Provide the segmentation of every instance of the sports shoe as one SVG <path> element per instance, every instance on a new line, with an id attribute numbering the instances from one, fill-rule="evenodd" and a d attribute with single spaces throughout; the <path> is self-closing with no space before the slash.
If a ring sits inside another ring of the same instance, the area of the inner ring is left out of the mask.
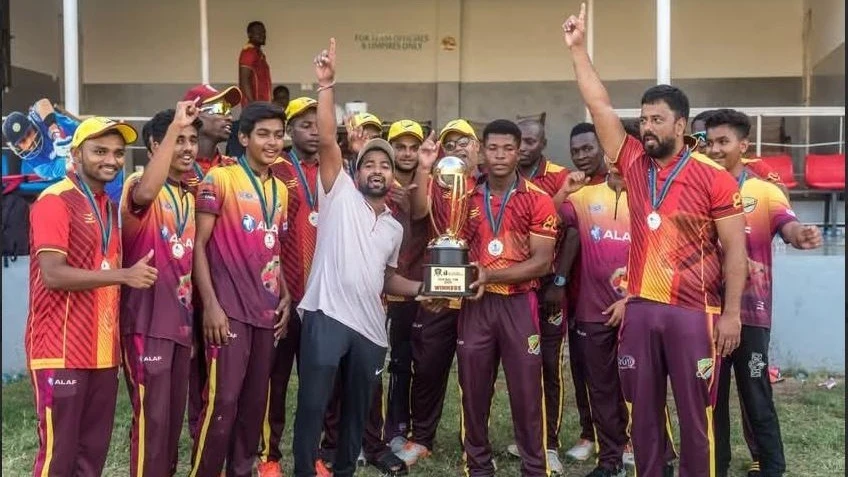
<path id="1" fill-rule="evenodd" d="M 623 465 L 627 467 L 635 467 L 635 457 L 633 452 L 633 448 L 631 443 L 627 443 L 623 451 L 622 458 Z"/>
<path id="2" fill-rule="evenodd" d="M 333 475 L 331 471 L 326 467 L 323 461 L 317 459 L 315 466 L 316 477 L 332 477 Z"/>
<path id="3" fill-rule="evenodd" d="M 269 461 L 265 462 L 259 462 L 257 466 L 258 477 L 283 477 L 282 469 L 279 462 L 273 461 Z"/>
<path id="4" fill-rule="evenodd" d="M 552 474 L 561 475 L 564 473 L 563 465 L 559 458 L 557 451 L 555 450 L 547 449 L 546 454 L 547 466 Z"/>
<path id="5" fill-rule="evenodd" d="M 747 477 L 760 477 L 760 466 L 758 461 L 753 461 L 755 462 L 752 462 L 747 473 Z"/>
<path id="6" fill-rule="evenodd" d="M 397 457 L 404 461 L 408 468 L 414 465 L 419 460 L 427 457 L 431 455 L 431 452 L 424 446 L 411 441 L 408 441 L 399 452 L 394 452 Z"/>
<path id="7" fill-rule="evenodd" d="M 566 452 L 566 457 L 570 459 L 583 462 L 593 455 L 595 447 L 593 442 L 585 439 L 580 439 L 573 447 Z"/>
<path id="8" fill-rule="evenodd" d="M 401 436 L 396 436 L 389 442 L 389 446 L 392 452 L 392 453 L 396 454 L 400 452 L 404 447 L 408 441 L 405 437 Z"/>
<path id="9" fill-rule="evenodd" d="M 357 467 L 363 467 L 367 466 L 367 460 L 364 455 L 364 453 L 361 449 L 360 452 L 356 462 Z"/>
<path id="10" fill-rule="evenodd" d="M 593 471 L 586 475 L 586 477 L 626 477 L 626 470 L 622 467 L 612 470 L 608 469 L 598 466 Z"/>
<path id="11" fill-rule="evenodd" d="M 520 458 L 520 454 L 518 450 L 518 448 L 516 444 L 511 444 L 507 446 L 507 453 L 511 455 L 512 456 Z"/>

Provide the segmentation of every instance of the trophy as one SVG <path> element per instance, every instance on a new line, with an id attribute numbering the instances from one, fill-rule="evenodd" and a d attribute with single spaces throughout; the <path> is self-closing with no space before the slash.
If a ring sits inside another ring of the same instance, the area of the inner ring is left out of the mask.
<path id="1" fill-rule="evenodd" d="M 446 229 L 428 244 L 429 259 L 430 263 L 424 265 L 423 281 L 424 285 L 423 296 L 438 297 L 465 297 L 474 295 L 475 291 L 471 290 L 470 286 L 476 279 L 476 267 L 469 264 L 469 252 L 467 244 L 458 236 L 467 218 L 467 203 L 466 184 L 467 164 L 460 158 L 453 156 L 446 156 L 438 161 L 434 169 L 434 179 L 430 183 L 430 197 L 439 197 L 444 193 L 442 189 L 448 190 L 450 194 L 449 222 Z M 433 182 L 439 185 L 438 189 L 434 187 Z M 438 230 L 434 221 L 434 229 Z"/>

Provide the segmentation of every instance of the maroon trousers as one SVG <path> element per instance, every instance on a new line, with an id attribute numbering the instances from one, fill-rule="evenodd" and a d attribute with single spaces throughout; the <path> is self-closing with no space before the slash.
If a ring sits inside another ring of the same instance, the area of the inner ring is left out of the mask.
<path id="1" fill-rule="evenodd" d="M 118 388 L 118 367 L 102 369 L 44 369 L 31 371 L 31 375 L 38 423 L 39 447 L 33 469 L 33 477 L 57 476 L 99 477 L 104 467 L 112 433 Z"/>
<path id="2" fill-rule="evenodd" d="M 411 417 L 410 421 L 412 441 L 424 446 L 432 452 L 438 426 L 441 418 L 448 380 L 457 345 L 457 322 L 460 310 L 447 310 L 437 315 L 420 308 L 412 327 L 411 333 L 412 355 L 412 368 L 410 402 Z"/>
<path id="3" fill-rule="evenodd" d="M 269 382 L 269 400 L 262 427 L 259 457 L 262 462 L 274 461 L 279 462 L 282 458 L 280 446 L 286 422 L 286 408 L 287 392 L 292 370 L 295 360 L 299 356 L 301 320 L 297 313 L 296 304 L 292 304 L 290 311 L 286 337 L 280 340 L 276 346 L 274 361 Z"/>
<path id="4" fill-rule="evenodd" d="M 195 351 L 190 360 L 190 364 L 188 386 L 188 395 L 187 416 L 188 428 L 192 441 L 196 440 L 199 417 L 204 405 L 203 394 L 207 379 L 206 355 L 203 351 L 205 347 L 203 332 L 202 308 L 199 304 L 199 300 L 195 298 L 193 313 L 194 324 L 193 328 L 194 334 L 194 347 Z"/>
<path id="5" fill-rule="evenodd" d="M 538 314 L 542 319 L 540 320 L 541 352 L 543 364 L 544 394 L 546 415 L 547 449 L 556 450 L 560 447 L 559 434 L 562 421 L 564 390 L 562 386 L 563 374 L 564 332 L 563 312 L 550 316 L 544 316 L 544 306 L 540 305 Z"/>
<path id="6" fill-rule="evenodd" d="M 274 357 L 274 338 L 272 329 L 259 328 L 230 319 L 229 324 L 231 336 L 228 344 L 223 346 L 205 346 L 208 378 L 203 394 L 204 406 L 199 417 L 197 436 L 194 444 L 193 463 L 190 477 L 218 477 L 226 460 L 226 477 L 251 477 L 257 452 L 262 422 L 268 401 L 269 379 Z"/>
<path id="7" fill-rule="evenodd" d="M 602 323 L 586 322 L 578 322 L 575 326 L 576 343 L 579 353 L 583 359 L 583 370 L 585 374 L 591 413 L 591 419 L 597 434 L 597 441 L 599 448 L 598 465 L 609 470 L 618 469 L 621 465 L 623 451 L 628 439 L 627 434 L 628 416 L 623 397 L 618 372 L 618 328 L 608 327 Z"/>
<path id="8" fill-rule="evenodd" d="M 595 430 L 593 426 L 585 374 L 584 369 L 585 369 L 584 358 L 580 352 L 573 318 L 568 325 L 569 366 L 572 377 L 575 395 L 575 404 L 578 414 L 580 433 L 580 438 L 589 441 L 596 442 Z"/>
<path id="9" fill-rule="evenodd" d="M 177 469 L 179 440 L 186 407 L 187 388 L 191 350 L 170 340 L 159 339 L 137 334 L 123 336 L 122 343 L 124 358 L 124 374 L 133 412 L 131 431 L 130 464 L 131 477 L 152 476 L 174 476 Z"/>
<path id="10" fill-rule="evenodd" d="M 545 416 L 544 409 L 541 348 L 536 294 L 531 292 L 517 295 L 501 295 L 487 293 L 478 301 L 467 301 L 460 312 L 457 348 L 459 379 L 462 396 L 462 417 L 467 474 L 473 477 L 494 475 L 491 444 L 488 437 L 489 418 L 499 362 L 503 365 L 510 401 L 515 439 L 521 458 L 522 477 L 547 476 Z"/>
<path id="11" fill-rule="evenodd" d="M 716 316 L 701 311 L 640 299 L 633 299 L 628 302 L 620 333 L 618 364 L 622 388 L 631 413 L 631 435 L 638 474 L 648 476 L 661 475 L 666 461 L 666 403 L 667 383 L 670 378 L 679 417 L 681 442 L 679 477 L 711 477 L 714 466 L 713 409 L 715 404 L 720 360 L 716 360 L 713 338 L 713 327 Z"/>

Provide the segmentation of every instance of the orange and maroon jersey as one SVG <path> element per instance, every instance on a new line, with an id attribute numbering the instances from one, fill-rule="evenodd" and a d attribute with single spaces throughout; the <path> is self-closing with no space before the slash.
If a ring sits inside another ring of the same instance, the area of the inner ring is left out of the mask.
<path id="1" fill-rule="evenodd" d="M 112 230 L 105 255 L 102 249 L 104 243 L 97 217 L 75 174 L 71 173 L 67 177 L 44 190 L 31 208 L 29 313 L 26 331 L 25 344 L 28 369 L 92 369 L 114 367 L 120 365 L 119 304 L 120 287 L 116 285 L 81 291 L 49 290 L 42 280 L 39 264 L 39 255 L 44 252 L 54 252 L 64 254 L 70 267 L 87 270 L 116 269 L 121 268 L 121 238 L 118 226 L 118 207 L 111 202 L 105 192 L 96 192 L 93 197 L 106 230 Z"/>
<path id="2" fill-rule="evenodd" d="M 271 101 L 272 95 L 270 69 L 263 51 L 249 42 L 242 50 L 239 57 L 239 67 L 245 67 L 252 71 L 251 83 L 254 96 L 253 101 Z M 241 106 L 246 106 L 248 102 L 247 94 L 243 94 Z"/>
<path id="3" fill-rule="evenodd" d="M 197 187 L 211 168 L 221 165 L 231 165 L 237 163 L 235 158 L 227 156 L 218 153 L 212 158 L 203 158 L 197 157 L 193 165 L 193 169 L 183 175 L 182 182 L 183 182 L 190 187 L 192 192 L 196 192 Z"/>
<path id="4" fill-rule="evenodd" d="M 280 299 L 280 254 L 281 250 L 279 234 L 287 229 L 287 209 L 288 195 L 286 185 L 272 175 L 263 184 L 244 162 L 233 165 L 216 167 L 210 170 L 199 187 L 196 200 L 198 213 L 208 213 L 218 216 L 206 249 L 213 286 L 219 303 L 229 318 L 260 328 L 272 329 L 276 320 L 275 311 Z M 269 215 L 267 224 L 263 210 L 263 200 Z"/>
<path id="5" fill-rule="evenodd" d="M 288 192 L 288 201 L 287 216 L 290 222 L 289 227 L 282 232 L 281 239 L 286 242 L 281 254 L 284 276 L 294 304 L 298 303 L 303 297 L 315 250 L 317 235 L 318 189 L 318 161 L 311 164 L 302 162 L 290 153 L 271 166 L 272 174 L 286 185 Z"/>
<path id="6" fill-rule="evenodd" d="M 192 262 L 195 234 L 194 198 L 186 185 L 169 180 L 163 186 L 155 200 L 146 206 L 139 206 L 133 203 L 133 194 L 142 177 L 140 172 L 127 177 L 121 202 L 123 250 L 125 263 L 134 264 L 152 250 L 154 254 L 149 264 L 158 270 L 158 278 L 150 289 L 123 288 L 121 296 L 121 331 L 123 335 L 137 334 L 173 341 L 184 346 L 191 346 L 192 333 Z"/>
<path id="7" fill-rule="evenodd" d="M 755 158 L 751 159 L 747 158 L 742 158 L 742 162 L 753 174 L 762 179 L 778 185 L 783 185 L 782 179 L 777 171 L 776 171 L 764 161 L 759 158 Z"/>
<path id="8" fill-rule="evenodd" d="M 741 188 L 742 204 L 745 214 L 749 272 L 742 298 L 741 319 L 744 325 L 771 328 L 772 290 L 772 239 L 786 224 L 797 220 L 783 192 L 775 185 L 765 180 L 745 174 Z"/>
<path id="9" fill-rule="evenodd" d="M 668 194 L 657 211 L 661 221 L 655 231 L 648 226 L 649 215 L 653 212 L 649 189 L 649 169 L 654 163 L 637 139 L 627 136 L 616 156 L 615 163 L 624 179 L 628 193 L 632 240 L 627 277 L 629 294 L 650 300 L 718 314 L 721 310 L 720 287 L 722 276 L 722 265 L 715 221 L 742 213 L 741 201 L 736 182 L 730 174 L 719 165 L 700 155 L 691 156 L 668 189 Z M 681 160 L 685 160 L 690 151 L 685 147 L 671 163 L 663 167 L 657 166 L 657 195 Z"/>
<path id="10" fill-rule="evenodd" d="M 546 158 L 540 158 L 537 171 L 533 176 L 527 178 L 535 185 L 547 193 L 550 197 L 554 197 L 559 191 L 565 183 L 569 173 L 568 169 L 564 167 L 551 162 Z"/>
<path id="11" fill-rule="evenodd" d="M 580 243 L 580 253 L 569 275 L 569 286 L 579 291 L 575 296 L 574 310 L 576 321 L 587 322 L 607 322 L 610 316 L 602 314 L 609 306 L 626 295 L 625 278 L 627 261 L 631 242 L 629 217 L 626 192 L 622 191 L 616 198 L 616 192 L 605 182 L 587 185 L 569 196 L 560 208 L 563 219 L 563 229 L 574 228 L 578 231 Z"/>
<path id="12" fill-rule="evenodd" d="M 496 235 L 487 218 L 485 199 L 486 190 L 485 183 L 477 185 L 470 199 L 468 219 L 461 236 L 469 244 L 470 260 L 488 269 L 503 269 L 530 259 L 529 239 L 531 234 L 552 240 L 556 239 L 559 219 L 550 196 L 527 180 L 519 177 L 517 184 L 507 200 L 500 229 Z M 492 284 L 485 286 L 488 292 L 508 295 L 528 292 L 538 289 L 539 279 L 535 279 L 517 284 Z M 504 203 L 505 197 L 491 196 L 492 217 L 497 217 Z M 492 243 L 496 239 L 499 243 L 500 253 L 493 253 Z"/>

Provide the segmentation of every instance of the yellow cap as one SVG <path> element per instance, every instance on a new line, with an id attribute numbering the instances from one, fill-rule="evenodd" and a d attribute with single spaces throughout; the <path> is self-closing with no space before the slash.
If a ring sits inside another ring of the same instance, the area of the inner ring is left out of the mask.
<path id="1" fill-rule="evenodd" d="M 120 133 L 126 143 L 130 144 L 136 141 L 138 135 L 135 129 L 131 125 L 121 122 L 117 122 L 109 118 L 96 116 L 87 119 L 80 123 L 73 136 L 71 144 L 71 148 L 77 148 L 88 139 L 100 136 L 109 131 L 114 130 Z"/>
<path id="2" fill-rule="evenodd" d="M 353 127 L 363 127 L 367 125 L 371 125 L 375 126 L 380 129 L 382 129 L 382 123 L 379 118 L 372 114 L 368 113 L 358 113 L 353 117 L 352 122 Z"/>
<path id="3" fill-rule="evenodd" d="M 300 97 L 290 101 L 285 110 L 286 119 L 288 121 L 310 109 L 317 108 L 317 101 L 308 97 Z"/>
<path id="4" fill-rule="evenodd" d="M 390 142 L 396 138 L 403 135 L 410 135 L 416 138 L 420 141 L 424 140 L 423 128 L 420 124 L 414 121 L 405 119 L 392 123 L 389 129 L 387 139 Z"/>
<path id="5" fill-rule="evenodd" d="M 478 139 L 472 126 L 464 119 L 457 119 L 447 123 L 441 131 L 439 135 L 439 141 L 443 141 L 446 135 L 451 132 L 457 132 L 465 136 L 469 136 L 475 140 Z"/>

